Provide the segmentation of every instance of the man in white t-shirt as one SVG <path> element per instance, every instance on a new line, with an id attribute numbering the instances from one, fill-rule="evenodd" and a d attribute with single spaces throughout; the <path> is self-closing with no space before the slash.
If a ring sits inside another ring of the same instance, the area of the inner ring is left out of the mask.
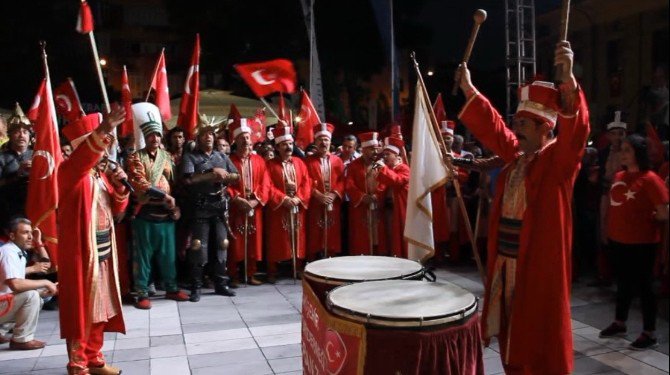
<path id="1" fill-rule="evenodd" d="M 30 221 L 24 218 L 18 218 L 10 221 L 9 242 L 0 247 L 0 300 L 6 301 L 11 301 L 11 308 L 0 316 L 0 344 L 9 342 L 10 349 L 19 350 L 30 350 L 43 348 L 46 343 L 33 339 L 43 301 L 43 297 L 57 295 L 57 285 L 48 280 L 33 280 L 25 279 L 26 273 L 45 272 L 49 267 L 49 262 L 38 262 L 34 266 L 26 267 L 28 254 L 25 252 L 32 247 L 33 241 L 32 226 Z M 13 323 L 13 336 L 9 339 L 5 337 L 7 328 Z M 7 299 L 9 294 L 13 295 Z"/>

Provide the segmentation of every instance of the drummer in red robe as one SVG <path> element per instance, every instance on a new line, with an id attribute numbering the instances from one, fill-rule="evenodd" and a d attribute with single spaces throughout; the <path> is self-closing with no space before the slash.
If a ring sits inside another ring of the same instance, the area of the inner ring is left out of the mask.
<path id="1" fill-rule="evenodd" d="M 244 250 L 246 245 L 247 257 L 247 267 L 246 272 L 247 282 L 252 285 L 259 285 L 263 283 L 254 277 L 257 269 L 257 262 L 262 260 L 263 238 L 263 208 L 267 203 L 271 187 L 271 183 L 263 157 L 252 152 L 253 144 L 251 138 L 252 130 L 248 122 L 256 120 L 243 118 L 232 123 L 229 129 L 235 145 L 235 152 L 229 157 L 239 172 L 241 178 L 237 183 L 229 186 L 232 203 L 230 213 L 231 229 L 235 235 L 231 242 L 231 250 L 229 254 L 229 273 L 232 279 L 231 285 L 235 286 L 239 281 L 240 266 L 244 267 Z M 245 221 L 247 226 L 245 231 Z"/>
<path id="2" fill-rule="evenodd" d="M 372 166 L 379 159 L 381 147 L 378 132 L 367 132 L 359 135 L 362 149 L 361 157 L 351 162 L 348 167 L 347 176 L 345 180 L 345 192 L 350 197 L 349 218 L 349 237 L 350 255 L 387 255 L 387 251 L 381 206 L 383 199 L 385 187 L 377 179 L 379 171 Z"/>
<path id="3" fill-rule="evenodd" d="M 306 158 L 305 161 L 312 184 L 311 197 L 307 218 L 309 231 L 307 237 L 307 257 L 311 260 L 321 257 L 336 255 L 341 252 L 341 237 L 340 210 L 344 192 L 344 166 L 342 160 L 330 152 L 331 139 L 334 128 L 333 124 L 323 123 L 314 126 L 313 130 L 315 142 L 317 149 L 315 154 Z"/>
<path id="4" fill-rule="evenodd" d="M 59 181 L 60 201 L 58 214 L 60 250 L 59 255 L 60 317 L 61 337 L 66 339 L 69 360 L 67 368 L 69 374 L 120 374 L 120 370 L 106 364 L 102 351 L 104 332 L 125 332 L 119 287 L 118 264 L 114 231 L 114 216 L 122 212 L 127 206 L 129 192 L 120 181 L 127 178 L 121 167 L 113 171 L 102 172 L 96 167 L 101 161 L 106 149 L 113 142 L 112 131 L 125 120 L 125 111 L 121 108 L 113 111 L 102 120 L 101 114 L 90 114 L 64 128 L 63 132 L 75 149 L 70 158 L 62 163 L 59 170 Z"/>
<path id="5" fill-rule="evenodd" d="M 267 235 L 270 241 L 267 246 L 268 268 L 268 282 L 274 283 L 276 279 L 278 262 L 285 260 L 295 260 L 296 267 L 295 272 L 299 272 L 302 268 L 305 256 L 306 240 L 305 214 L 308 207 L 311 191 L 311 182 L 306 166 L 300 158 L 293 156 L 294 141 L 291 126 L 278 127 L 272 129 L 277 157 L 267 162 L 267 168 L 273 186 L 270 195 L 265 223 Z"/>
<path id="6" fill-rule="evenodd" d="M 589 132 L 589 114 L 586 99 L 572 72 L 573 54 L 568 41 L 561 41 L 556 46 L 554 63 L 563 67 L 560 86 L 556 88 L 553 83 L 536 81 L 519 89 L 519 104 L 510 130 L 501 116 L 471 82 L 469 70 L 464 67 L 460 86 L 467 99 L 459 118 L 483 144 L 501 157 L 507 164 L 497 179 L 496 194 L 492 208 L 488 244 L 488 264 L 481 335 L 487 340 L 496 335 L 500 344 L 502 361 L 507 374 L 567 374 L 573 371 L 573 352 L 570 309 L 572 224 L 571 202 L 573 186 Z M 554 138 L 553 131 L 556 126 L 558 135 Z"/>
<path id="7" fill-rule="evenodd" d="M 391 199 L 385 202 L 390 202 L 391 210 L 385 207 L 385 211 L 391 212 L 387 227 L 388 240 L 387 247 L 391 256 L 407 258 L 407 242 L 404 238 L 404 230 L 407 206 L 407 197 L 409 189 L 410 168 L 407 164 L 403 162 L 402 157 L 404 146 L 404 142 L 401 138 L 393 137 L 389 137 L 385 139 L 383 153 L 383 160 L 376 161 L 375 166 L 379 172 L 377 179 L 382 185 L 386 187 L 386 194 L 390 195 Z"/>

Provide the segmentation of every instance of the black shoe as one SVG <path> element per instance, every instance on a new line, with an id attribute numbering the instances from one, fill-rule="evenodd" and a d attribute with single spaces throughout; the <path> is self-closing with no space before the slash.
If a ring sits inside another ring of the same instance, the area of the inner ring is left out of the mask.
<path id="1" fill-rule="evenodd" d="M 656 338 L 650 336 L 646 333 L 643 332 L 634 342 L 629 345 L 630 349 L 641 351 L 658 346 L 658 342 Z"/>
<path id="2" fill-rule="evenodd" d="M 626 326 L 621 325 L 615 322 L 600 332 L 599 337 L 602 338 L 606 338 L 620 336 L 625 336 L 627 330 Z"/>
<path id="3" fill-rule="evenodd" d="M 191 302 L 197 302 L 200 300 L 201 296 L 201 289 L 199 288 L 193 288 L 195 289 L 191 289 L 189 300 Z"/>
<path id="4" fill-rule="evenodd" d="M 215 294 L 231 297 L 235 296 L 237 294 L 226 285 L 220 285 L 215 287 Z"/>

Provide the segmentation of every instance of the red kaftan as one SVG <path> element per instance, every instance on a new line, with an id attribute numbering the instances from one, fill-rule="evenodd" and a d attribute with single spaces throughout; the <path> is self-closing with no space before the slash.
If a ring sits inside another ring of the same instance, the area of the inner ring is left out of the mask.
<path id="1" fill-rule="evenodd" d="M 377 209 L 373 211 L 369 214 L 368 206 L 362 202 L 363 197 L 367 191 L 366 175 L 368 167 L 365 163 L 363 158 L 358 158 L 349 164 L 347 174 L 345 181 L 345 190 L 350 199 L 349 214 L 349 231 L 350 255 L 359 255 L 363 254 L 370 255 L 370 246 L 369 217 L 372 218 L 373 224 L 377 226 L 376 233 L 373 233 L 373 237 L 376 236 L 378 240 L 378 246 L 374 255 L 387 255 L 387 250 L 385 236 L 385 229 L 383 225 L 382 206 L 385 188 L 382 183 L 378 185 L 373 193 L 377 198 Z"/>
<path id="2" fill-rule="evenodd" d="M 59 297 L 61 337 L 69 339 L 85 339 L 93 323 L 93 306 L 96 293 L 103 289 L 98 283 L 99 266 L 96 239 L 96 208 L 98 194 L 104 194 L 95 179 L 92 171 L 102 156 L 107 145 L 94 131 L 60 166 L 58 178 L 60 198 L 58 214 L 59 232 Z M 118 276 L 118 263 L 115 236 L 112 232 L 112 251 L 110 270 L 114 283 L 107 288 L 112 294 L 106 297 L 114 299 L 117 306 L 121 306 Z M 126 209 L 129 193 L 116 190 L 102 173 L 102 178 L 108 191 L 113 193 L 110 200 L 114 216 Z M 104 331 L 126 333 L 121 308 L 118 313 L 105 324 Z"/>
<path id="3" fill-rule="evenodd" d="M 231 200 L 239 196 L 248 200 L 251 196 L 260 202 L 255 208 L 253 216 L 248 217 L 248 240 L 247 244 L 248 258 L 257 261 L 262 259 L 263 215 L 263 208 L 268 201 L 271 188 L 271 182 L 267 170 L 265 161 L 261 156 L 254 154 L 250 154 L 249 158 L 251 165 L 251 185 L 246 181 L 249 176 L 245 176 L 241 158 L 236 154 L 232 154 L 230 158 L 240 174 L 240 178 L 237 184 L 229 186 Z M 235 267 L 234 262 L 244 261 L 244 225 L 247 214 L 240 211 L 236 204 L 231 204 L 229 221 L 230 220 L 231 229 L 236 237 L 231 240 L 231 267 Z"/>
<path id="4" fill-rule="evenodd" d="M 389 239 L 388 248 L 391 256 L 407 258 L 408 256 L 407 242 L 404 238 L 404 230 L 407 207 L 407 198 L 409 189 L 410 167 L 404 163 L 400 163 L 393 167 L 385 166 L 379 170 L 378 180 L 392 193 L 393 207 L 393 211 L 390 225 L 388 233 Z"/>
<path id="5" fill-rule="evenodd" d="M 326 212 L 326 207 L 319 202 L 312 196 L 307 213 L 307 221 L 309 230 L 307 237 L 307 250 L 308 258 L 313 258 L 316 253 L 324 249 L 324 223 L 327 223 L 327 228 L 328 256 L 332 255 L 339 254 L 341 250 L 341 230 L 340 213 L 341 205 L 344 194 L 344 168 L 342 160 L 337 156 L 330 154 L 328 158 L 330 165 L 330 169 L 329 192 L 334 193 L 337 197 L 332 205 L 332 210 Z M 312 193 L 316 190 L 322 193 L 326 192 L 325 181 L 322 172 L 321 158 L 315 155 L 305 158 L 305 161 L 312 184 Z"/>
<path id="6" fill-rule="evenodd" d="M 266 163 L 269 176 L 272 183 L 268 206 L 265 217 L 265 227 L 267 243 L 267 252 L 268 262 L 271 263 L 292 258 L 290 227 L 290 210 L 282 206 L 282 202 L 287 198 L 284 171 L 281 159 L 275 158 Z M 292 156 L 291 160 L 295 169 L 297 190 L 296 197 L 300 199 L 301 203 L 295 222 L 297 235 L 297 251 L 296 258 L 304 260 L 306 243 L 305 212 L 308 207 L 311 190 L 311 182 L 304 162 L 298 158 Z"/>
<path id="7" fill-rule="evenodd" d="M 573 185 L 589 132 L 589 114 L 585 97 L 580 88 L 573 107 L 568 114 L 559 114 L 556 140 L 551 142 L 529 163 L 525 177 L 526 199 L 527 204 L 522 223 L 516 273 L 516 282 L 511 304 L 511 316 L 509 326 L 502 329 L 499 337 L 503 363 L 515 366 L 529 366 L 533 374 L 564 374 L 573 372 L 573 356 L 570 307 L 572 224 L 571 206 Z M 485 146 L 501 157 L 508 164 L 514 162 L 519 156 L 518 141 L 512 131 L 507 128 L 501 116 L 483 95 L 477 94 L 466 103 L 459 118 Z M 506 167 L 497 179 L 496 194 L 491 211 L 488 244 L 487 281 L 482 332 L 487 332 L 486 326 L 492 278 L 497 257 L 498 228 L 505 185 L 510 168 Z"/>

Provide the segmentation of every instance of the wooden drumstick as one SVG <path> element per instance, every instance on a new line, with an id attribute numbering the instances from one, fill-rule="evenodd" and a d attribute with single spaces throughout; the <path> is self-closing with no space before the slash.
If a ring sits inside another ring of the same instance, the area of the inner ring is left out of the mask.
<path id="1" fill-rule="evenodd" d="M 467 63 L 469 61 L 478 32 L 481 24 L 486 20 L 487 16 L 487 12 L 482 9 L 477 9 L 473 16 L 474 22 L 470 37 L 462 61 L 463 63 Z M 454 81 L 454 85 L 452 91 L 453 96 L 457 95 L 463 68 L 459 67 L 455 75 Z"/>
<path id="2" fill-rule="evenodd" d="M 570 0 L 562 0 L 561 21 L 559 33 L 559 41 L 566 41 L 568 37 L 569 11 L 570 13 Z M 563 74 L 564 66 L 561 64 L 556 66 L 555 77 L 555 81 L 561 82 Z"/>

